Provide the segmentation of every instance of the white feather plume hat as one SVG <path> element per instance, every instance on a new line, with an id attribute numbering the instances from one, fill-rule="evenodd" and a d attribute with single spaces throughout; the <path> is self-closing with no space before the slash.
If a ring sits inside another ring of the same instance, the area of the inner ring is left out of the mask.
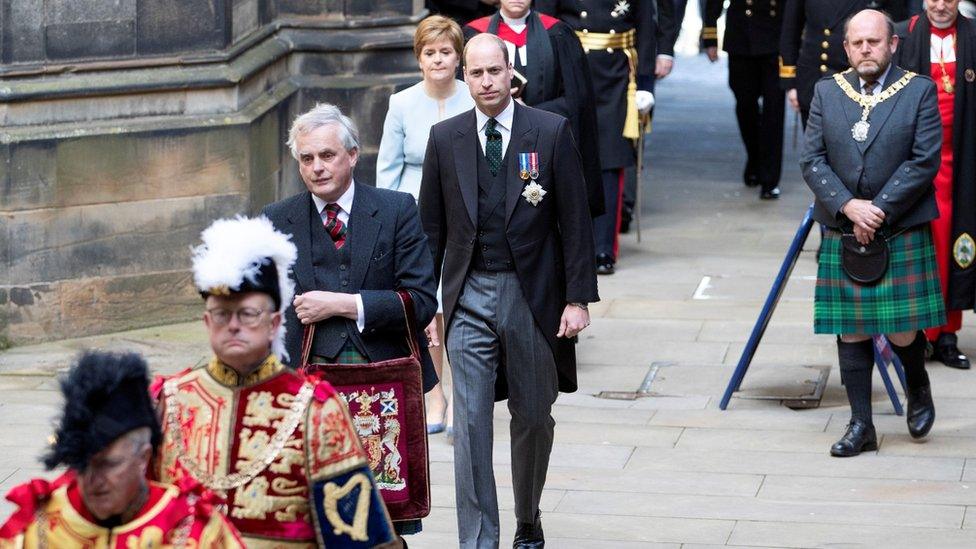
<path id="1" fill-rule="evenodd" d="M 283 313 L 291 304 L 295 289 L 290 274 L 297 257 L 297 248 L 290 240 L 290 236 L 276 230 L 270 220 L 263 216 L 252 218 L 238 216 L 234 218 L 217 220 L 201 233 L 202 244 L 194 248 L 192 261 L 195 286 L 203 296 L 255 291 L 266 293 L 274 299 L 278 312 Z M 272 345 L 272 351 L 283 360 L 289 359 L 284 345 L 285 325 L 283 321 Z"/>

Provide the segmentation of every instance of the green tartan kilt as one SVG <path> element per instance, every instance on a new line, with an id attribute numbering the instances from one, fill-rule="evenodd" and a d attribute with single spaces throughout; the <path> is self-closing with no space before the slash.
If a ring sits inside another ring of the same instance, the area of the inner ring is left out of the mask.
<path id="1" fill-rule="evenodd" d="M 814 322 L 815 334 L 856 334 L 871 335 L 913 331 L 942 325 L 946 322 L 944 305 L 929 225 L 925 224 L 904 232 L 889 241 L 889 267 L 883 279 L 873 286 L 859 285 L 846 276 L 841 265 L 841 233 L 830 228 L 825 232 L 821 250 L 815 294 Z"/>

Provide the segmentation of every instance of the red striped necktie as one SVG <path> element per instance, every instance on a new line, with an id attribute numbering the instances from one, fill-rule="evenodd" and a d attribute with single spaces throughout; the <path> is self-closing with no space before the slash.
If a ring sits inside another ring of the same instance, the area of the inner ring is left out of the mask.
<path id="1" fill-rule="evenodd" d="M 341 208 L 337 203 L 331 203 L 326 206 L 325 210 L 327 215 L 324 225 L 333 240 L 337 250 L 342 248 L 345 243 L 347 231 L 346 225 L 338 218 L 338 214 Z"/>

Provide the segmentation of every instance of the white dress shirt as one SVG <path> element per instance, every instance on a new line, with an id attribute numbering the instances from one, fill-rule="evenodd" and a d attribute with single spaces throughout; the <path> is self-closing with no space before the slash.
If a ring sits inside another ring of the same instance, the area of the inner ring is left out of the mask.
<path id="1" fill-rule="evenodd" d="M 355 193 L 355 183 L 354 180 L 336 202 L 340 209 L 337 215 L 338 220 L 347 226 L 347 231 L 352 230 L 349 226 L 349 220 Z M 357 328 L 361 334 L 365 326 L 364 306 L 360 294 L 355 294 L 357 313 Z M 312 198 L 323 224 L 327 221 L 328 215 L 325 209 L 329 203 L 312 193 Z"/>
<path id="2" fill-rule="evenodd" d="M 509 54 L 509 59 L 514 63 L 516 53 L 517 54 L 521 65 L 527 67 L 527 44 L 517 48 L 517 52 L 514 44 L 506 41 L 504 42 Z M 520 34 L 527 25 L 526 21 L 527 17 L 530 12 L 526 12 L 526 16 L 519 18 L 509 18 L 500 13 L 501 19 L 516 33 Z"/>
<path id="3" fill-rule="evenodd" d="M 508 104 L 503 111 L 494 117 L 497 123 L 495 128 L 501 133 L 502 139 L 502 155 L 505 156 L 510 138 L 515 109 L 513 100 L 510 97 Z M 482 112 L 479 108 L 475 109 L 478 132 L 478 137 L 482 152 L 484 155 L 487 140 L 485 132 L 488 121 L 490 117 Z"/>
<path id="4" fill-rule="evenodd" d="M 955 38 L 953 34 L 947 35 L 944 39 L 932 33 L 930 45 L 930 62 L 937 64 L 940 60 L 944 63 L 956 62 L 956 57 Z"/>

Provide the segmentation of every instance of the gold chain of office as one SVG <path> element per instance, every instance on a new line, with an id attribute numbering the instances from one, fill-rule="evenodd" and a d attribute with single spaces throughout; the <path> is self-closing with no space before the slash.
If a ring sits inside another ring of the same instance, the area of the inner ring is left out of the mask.
<path id="1" fill-rule="evenodd" d="M 853 139 L 860 143 L 866 141 L 870 127 L 868 120 L 871 110 L 880 103 L 892 97 L 904 88 L 911 79 L 915 77 L 916 73 L 908 71 L 898 80 L 878 94 L 864 94 L 857 92 L 844 76 L 854 69 L 849 69 L 842 73 L 838 73 L 833 76 L 834 80 L 850 99 L 859 104 L 862 108 L 861 119 L 852 126 L 851 131 Z"/>
<path id="2" fill-rule="evenodd" d="M 176 444 L 178 449 L 176 458 L 196 480 L 211 490 L 228 491 L 245 485 L 268 467 L 278 456 L 304 416 L 307 407 L 313 395 L 313 384 L 306 382 L 299 390 L 286 416 L 259 458 L 252 461 L 240 471 L 226 475 L 213 475 L 189 456 L 187 449 L 182 442 L 176 384 L 177 379 L 166 381 L 164 388 L 168 434 L 172 442 Z"/>

